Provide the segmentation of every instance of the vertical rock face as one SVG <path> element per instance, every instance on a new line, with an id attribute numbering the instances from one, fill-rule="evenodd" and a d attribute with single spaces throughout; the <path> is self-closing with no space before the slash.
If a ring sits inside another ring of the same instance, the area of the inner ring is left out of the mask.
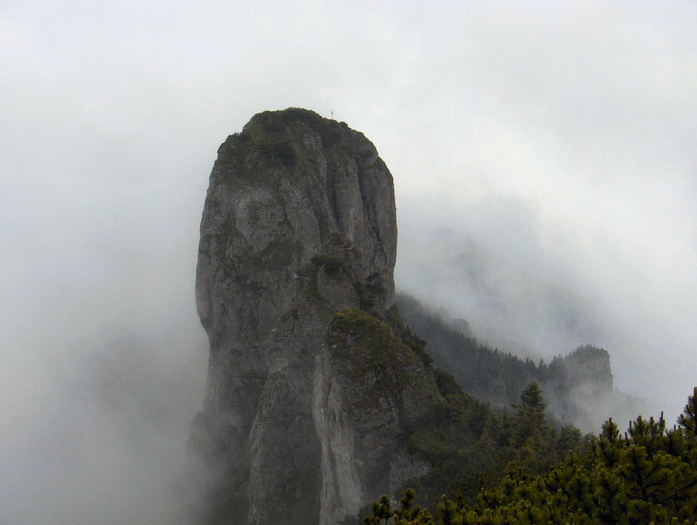
<path id="1" fill-rule="evenodd" d="M 274 523 L 333 524 L 354 513 L 386 489 L 396 489 L 405 479 L 423 474 L 428 466 L 407 454 L 403 439 L 410 420 L 439 398 L 433 377 L 416 354 L 393 335 L 383 321 L 394 300 L 393 272 L 397 235 L 392 177 L 370 141 L 346 126 L 306 110 L 292 109 L 255 115 L 239 134 L 232 135 L 221 145 L 211 176 L 202 219 L 196 283 L 197 309 L 210 341 L 210 364 L 204 410 L 194 419 L 190 446 L 219 470 L 207 521 L 217 523 Z"/>

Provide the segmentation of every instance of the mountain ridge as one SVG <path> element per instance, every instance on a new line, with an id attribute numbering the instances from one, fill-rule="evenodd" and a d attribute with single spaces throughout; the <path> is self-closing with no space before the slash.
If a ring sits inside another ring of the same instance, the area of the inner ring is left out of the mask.
<path id="1" fill-rule="evenodd" d="M 533 380 L 541 385 L 550 414 L 563 423 L 570 423 L 587 432 L 597 432 L 608 417 L 634 417 L 639 411 L 640 401 L 614 389 L 610 357 L 607 350 L 588 344 L 581 345 L 564 355 L 560 354 L 548 362 L 541 360 L 537 362 L 480 343 L 473 334 L 467 322 L 461 319 L 451 320 L 406 293 L 397 292 L 396 303 L 404 322 L 425 341 L 427 350 L 436 365 L 452 373 L 462 388 L 474 396 L 496 408 L 507 408 L 517 403 L 521 393 Z"/>

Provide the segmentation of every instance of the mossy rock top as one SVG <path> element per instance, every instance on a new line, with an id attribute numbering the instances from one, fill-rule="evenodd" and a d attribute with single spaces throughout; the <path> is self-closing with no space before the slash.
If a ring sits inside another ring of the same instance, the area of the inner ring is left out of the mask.
<path id="1" fill-rule="evenodd" d="M 350 357 L 358 365 L 373 367 L 392 364 L 398 355 L 408 358 L 416 357 L 411 349 L 407 348 L 398 337 L 394 335 L 389 327 L 371 315 L 357 308 L 346 308 L 338 312 L 332 317 L 327 334 L 326 342 L 336 348 L 342 348 L 338 352 L 343 357 Z M 344 346 L 348 341 L 353 344 Z"/>
<path id="2" fill-rule="evenodd" d="M 311 167 L 314 157 L 301 137 L 309 132 L 319 138 L 320 146 L 328 157 L 336 155 L 343 158 L 346 154 L 358 156 L 367 139 L 360 133 L 349 128 L 346 123 L 324 118 L 315 112 L 300 108 L 289 108 L 281 111 L 266 111 L 256 114 L 243 128 L 241 132 L 230 135 L 218 150 L 219 162 L 233 166 L 238 177 L 249 182 L 268 182 L 285 171 Z"/>
<path id="3" fill-rule="evenodd" d="M 430 404 L 442 402 L 431 369 L 424 365 L 419 355 L 392 332 L 389 326 L 371 315 L 357 308 L 346 308 L 336 313 L 331 319 L 325 340 L 336 363 L 342 366 L 344 375 L 360 386 L 361 393 L 357 392 L 368 405 L 375 404 L 380 397 L 391 397 L 399 406 L 407 399 L 421 399 L 420 403 Z"/>

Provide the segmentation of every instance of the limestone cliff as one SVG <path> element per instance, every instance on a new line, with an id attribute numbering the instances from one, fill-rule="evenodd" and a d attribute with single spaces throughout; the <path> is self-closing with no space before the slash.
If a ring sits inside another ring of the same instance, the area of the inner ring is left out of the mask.
<path id="1" fill-rule="evenodd" d="M 386 313 L 394 302 L 393 270 L 396 254 L 397 230 L 392 176 L 371 142 L 348 126 L 299 108 L 256 114 L 240 133 L 229 136 L 217 152 L 203 213 L 196 283 L 197 308 L 210 342 L 210 363 L 204 410 L 194 420 L 190 446 L 218 470 L 206 522 L 244 524 L 334 524 L 357 513 L 362 506 L 410 478 L 424 474 L 429 466 L 409 453 L 405 444 L 410 425 L 442 400 L 427 359 L 397 337 L 385 323 Z"/>

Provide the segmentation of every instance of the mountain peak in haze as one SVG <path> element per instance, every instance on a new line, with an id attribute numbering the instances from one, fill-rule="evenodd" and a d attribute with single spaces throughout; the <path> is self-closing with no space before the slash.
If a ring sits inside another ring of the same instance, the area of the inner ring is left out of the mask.
<path id="1" fill-rule="evenodd" d="M 424 475 L 429 466 L 406 450 L 406 428 L 436 404 L 444 402 L 425 356 L 404 343 L 385 323 L 394 301 L 393 271 L 396 255 L 397 231 L 392 176 L 370 141 L 343 123 L 325 119 L 306 109 L 260 112 L 221 145 L 212 171 L 202 219 L 196 282 L 197 308 L 210 342 L 210 363 L 204 410 L 195 419 L 189 445 L 217 471 L 206 521 L 218 523 L 275 523 L 332 524 L 353 515 L 386 490 L 395 491 L 406 479 Z"/>

